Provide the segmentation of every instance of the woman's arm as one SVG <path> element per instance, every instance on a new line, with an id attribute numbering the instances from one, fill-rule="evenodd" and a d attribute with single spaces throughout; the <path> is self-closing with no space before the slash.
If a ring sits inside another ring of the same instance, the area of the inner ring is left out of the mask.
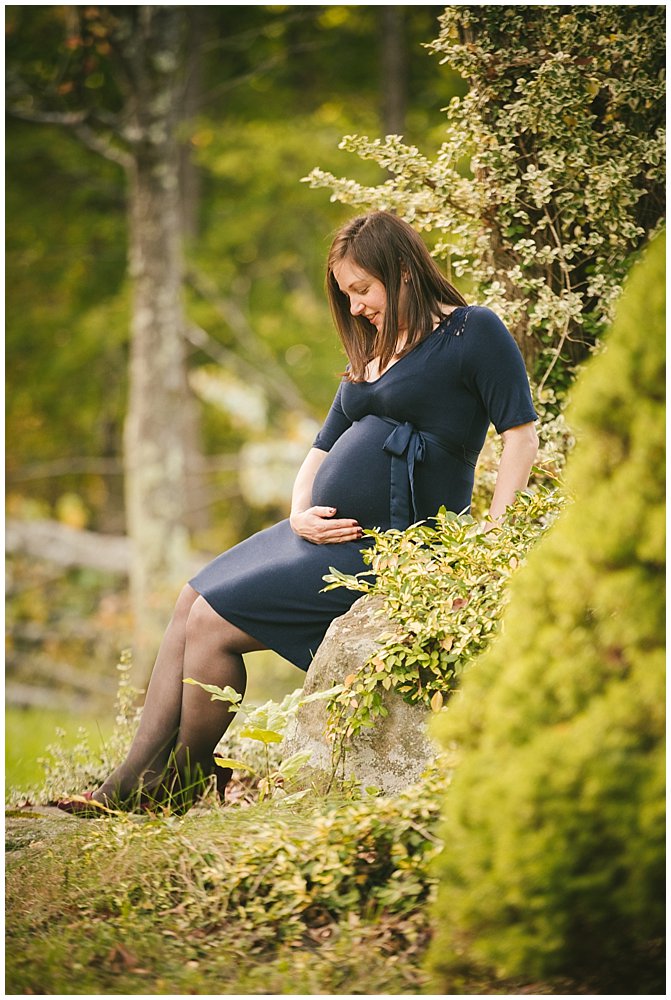
<path id="1" fill-rule="evenodd" d="M 312 487 L 317 472 L 328 453 L 317 448 L 311 448 L 297 475 L 293 488 L 290 523 L 294 532 L 304 538 L 317 544 L 336 543 L 360 539 L 362 532 L 360 525 L 353 519 L 335 519 L 336 509 L 311 505 Z"/>
<path id="2" fill-rule="evenodd" d="M 507 507 L 514 502 L 516 492 L 526 488 L 531 470 L 538 450 L 538 437 L 533 423 L 527 423 L 508 429 L 502 433 L 503 451 L 498 470 L 496 484 L 489 514 L 493 522 L 500 521 L 503 517 Z M 488 527 L 495 526 L 490 523 Z"/>
<path id="3" fill-rule="evenodd" d="M 292 494 L 291 509 L 292 514 L 304 511 L 310 507 L 313 483 L 317 472 L 328 453 L 318 448 L 312 447 L 301 465 L 295 480 Z"/>

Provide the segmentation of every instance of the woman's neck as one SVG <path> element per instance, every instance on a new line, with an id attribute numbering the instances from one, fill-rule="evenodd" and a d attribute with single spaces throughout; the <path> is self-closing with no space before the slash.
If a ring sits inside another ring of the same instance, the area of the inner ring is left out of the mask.
<path id="1" fill-rule="evenodd" d="M 381 371 L 379 367 L 380 357 L 375 355 L 368 363 L 366 367 L 365 377 L 367 381 L 375 381 L 397 361 L 392 360 L 386 365 L 385 369 Z M 408 333 L 406 328 L 400 328 L 392 358 L 397 360 L 403 354 L 408 338 Z M 433 320 L 432 332 L 442 323 L 444 319 L 452 313 L 458 306 L 448 305 L 443 305 L 439 314 L 432 314 L 432 322 Z"/>

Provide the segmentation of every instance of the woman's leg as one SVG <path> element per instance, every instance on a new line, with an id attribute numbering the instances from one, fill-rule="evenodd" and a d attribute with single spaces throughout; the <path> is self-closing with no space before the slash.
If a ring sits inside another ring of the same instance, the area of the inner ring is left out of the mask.
<path id="1" fill-rule="evenodd" d="M 138 730 L 125 760 L 92 796 L 97 802 L 124 802 L 142 787 L 150 788 L 159 784 L 173 755 L 178 771 L 178 786 L 185 790 L 213 771 L 212 752 L 233 719 L 227 703 L 210 701 L 210 696 L 199 687 L 182 684 L 186 677 L 223 687 L 230 685 L 243 696 L 246 688 L 246 673 L 241 653 L 264 649 L 262 644 L 223 619 L 194 589 L 187 585 L 182 590 L 160 648 L 152 674 Z"/>
<path id="2" fill-rule="evenodd" d="M 190 611 L 199 594 L 187 584 L 180 593 L 170 622 L 161 643 L 148 688 L 139 726 L 126 759 L 106 780 L 92 797 L 101 803 L 109 800 L 123 802 L 139 789 L 141 784 L 150 785 L 161 777 L 173 749 L 180 725 L 184 652 L 186 640 L 186 628 Z"/>
<path id="3" fill-rule="evenodd" d="M 230 686 L 244 697 L 247 679 L 242 654 L 267 648 L 259 642 L 227 621 L 214 611 L 204 598 L 200 597 L 194 603 L 188 616 L 183 664 L 183 677 L 222 687 Z M 184 684 L 182 688 L 180 722 L 174 758 L 180 786 L 186 793 L 214 771 L 213 752 L 234 717 L 228 702 L 212 701 L 208 693 L 198 686 Z"/>

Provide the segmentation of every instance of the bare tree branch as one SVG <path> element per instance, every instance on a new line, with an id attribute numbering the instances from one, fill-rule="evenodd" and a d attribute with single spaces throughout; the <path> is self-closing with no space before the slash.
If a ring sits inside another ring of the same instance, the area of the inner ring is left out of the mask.
<path id="1" fill-rule="evenodd" d="M 22 683 L 9 680 L 6 689 L 6 701 L 8 705 L 24 708 L 37 708 L 60 709 L 70 711 L 74 708 L 90 708 L 90 696 L 74 695 L 71 690 L 61 692 L 51 688 Z"/>
<path id="2" fill-rule="evenodd" d="M 132 156 L 113 144 L 111 141 L 84 124 L 74 126 L 73 131 L 83 144 L 93 151 L 101 155 L 107 159 L 117 163 L 126 170 L 130 169 L 133 163 Z"/>
<path id="3" fill-rule="evenodd" d="M 110 139 L 95 131 L 89 124 L 92 115 L 86 110 L 64 112 L 41 110 L 28 110 L 17 103 L 8 105 L 7 112 L 14 117 L 33 123 L 59 126 L 71 129 L 80 141 L 93 151 L 120 165 L 125 169 L 129 169 L 133 162 L 131 155 L 112 143 Z"/>
<path id="4" fill-rule="evenodd" d="M 131 563 L 131 539 L 127 536 L 105 534 L 72 528 L 60 522 L 46 519 L 24 521 L 12 518 L 6 521 L 6 549 L 8 553 L 23 553 L 37 559 L 53 563 L 63 568 L 86 567 L 125 576 L 129 574 Z M 191 552 L 186 570 L 195 572 L 202 566 L 203 556 Z"/>
<path id="5" fill-rule="evenodd" d="M 7 108 L 8 113 L 14 117 L 34 123 L 41 124 L 50 124 L 68 127 L 75 127 L 84 123 L 88 115 L 87 111 L 67 112 L 45 111 L 35 111 L 26 109 L 17 104 L 9 104 Z"/>
<path id="6" fill-rule="evenodd" d="M 293 383 L 289 382 L 289 388 L 280 385 L 274 375 L 267 372 L 267 363 L 263 368 L 252 363 L 218 342 L 200 326 L 190 323 L 185 334 L 187 341 L 199 350 L 206 354 L 221 367 L 234 372 L 260 387 L 266 396 L 285 409 L 289 407 L 311 417 L 311 412 L 304 400 L 298 395 Z"/>
<path id="7" fill-rule="evenodd" d="M 281 404 L 311 415 L 311 410 L 294 382 L 278 362 L 267 346 L 252 328 L 243 311 L 235 301 L 222 295 L 211 280 L 201 273 L 192 269 L 187 274 L 186 281 L 199 295 L 213 307 L 229 328 L 246 357 L 241 358 L 233 352 L 214 341 L 212 337 L 200 328 L 192 326 L 187 338 L 195 345 L 211 354 L 212 350 L 219 356 L 214 359 L 225 358 L 225 365 L 233 364 L 244 367 L 247 374 L 252 374 L 257 383 L 263 385 L 269 395 Z"/>
<path id="8" fill-rule="evenodd" d="M 7 472 L 7 479 L 11 482 L 15 482 L 49 478 L 72 474 L 95 475 L 123 475 L 123 466 L 120 458 L 100 458 L 83 456 L 85 457 L 67 457 L 50 461 L 37 463 L 21 468 Z"/>
<path id="9" fill-rule="evenodd" d="M 122 475 L 124 471 L 122 459 L 114 457 L 109 458 L 82 456 L 80 457 L 69 457 L 31 464 L 8 472 L 7 479 L 10 483 L 52 478 L 68 475 L 98 475 L 105 476 Z M 202 476 L 222 472 L 235 472 L 238 467 L 238 455 L 234 453 L 222 453 L 217 455 L 203 456 L 202 465 Z M 202 350 L 206 349 L 199 345 Z"/>

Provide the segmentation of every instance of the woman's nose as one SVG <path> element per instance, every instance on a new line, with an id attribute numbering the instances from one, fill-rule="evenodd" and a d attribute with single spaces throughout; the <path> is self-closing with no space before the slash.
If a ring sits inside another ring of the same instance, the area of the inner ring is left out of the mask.
<path id="1" fill-rule="evenodd" d="M 363 310 L 364 306 L 362 301 L 353 297 L 350 302 L 350 311 L 352 315 L 359 315 Z"/>

